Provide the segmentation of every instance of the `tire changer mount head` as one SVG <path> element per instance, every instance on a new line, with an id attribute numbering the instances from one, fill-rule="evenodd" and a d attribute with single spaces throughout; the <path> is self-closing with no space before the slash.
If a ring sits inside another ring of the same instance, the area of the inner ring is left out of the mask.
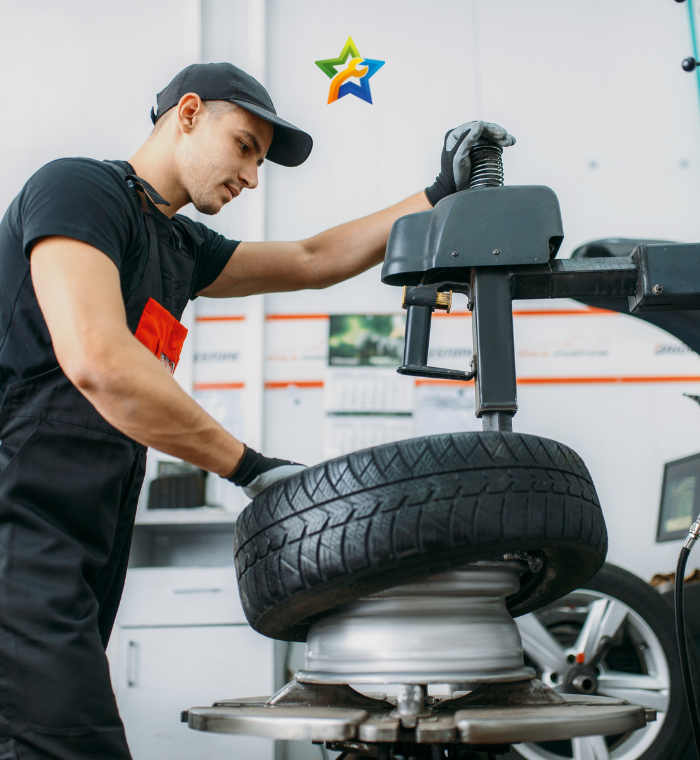
<path id="1" fill-rule="evenodd" d="M 462 569 L 378 593 L 332 612 L 314 624 L 307 637 L 305 667 L 273 697 L 228 700 L 183 712 L 183 720 L 197 730 L 320 743 L 348 758 L 440 758 L 476 760 L 506 753 L 511 743 L 557 741 L 580 736 L 626 734 L 655 719 L 655 711 L 611 698 L 572 693 L 558 694 L 533 677 L 535 671 L 525 666 L 518 628 L 506 608 L 505 599 L 515 591 L 527 557 L 505 555 L 502 559 L 474 563 Z M 512 313 L 513 299 L 628 297 L 630 312 L 700 309 L 700 244 L 639 244 L 628 258 L 555 259 L 564 236 L 556 193 L 544 186 L 503 186 L 501 148 L 482 138 L 472 150 L 471 186 L 442 200 L 433 209 L 397 219 L 390 234 L 381 280 L 404 288 L 403 307 L 407 309 L 405 352 L 399 374 L 475 382 L 476 412 L 486 430 L 510 431 L 517 405 Z M 427 365 L 431 318 L 434 309 L 450 310 L 453 292 L 465 294 L 472 317 L 474 355 L 469 373 Z M 398 694 L 361 693 L 348 685 L 399 684 Z M 451 685 L 446 696 L 429 696 L 427 686 L 438 683 Z"/>

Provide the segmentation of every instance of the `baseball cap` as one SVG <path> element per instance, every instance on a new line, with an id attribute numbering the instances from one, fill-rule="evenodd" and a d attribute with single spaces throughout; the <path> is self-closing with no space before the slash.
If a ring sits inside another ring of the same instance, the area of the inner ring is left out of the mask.
<path id="1" fill-rule="evenodd" d="M 157 96 L 157 112 L 152 107 L 151 118 L 154 124 L 167 111 L 176 105 L 182 96 L 191 92 L 197 94 L 203 100 L 227 100 L 275 125 L 273 139 L 266 156 L 267 160 L 285 166 L 293 167 L 302 164 L 311 152 L 313 141 L 310 135 L 277 116 L 273 103 L 266 89 L 255 79 L 231 63 L 192 64 L 180 72 Z"/>

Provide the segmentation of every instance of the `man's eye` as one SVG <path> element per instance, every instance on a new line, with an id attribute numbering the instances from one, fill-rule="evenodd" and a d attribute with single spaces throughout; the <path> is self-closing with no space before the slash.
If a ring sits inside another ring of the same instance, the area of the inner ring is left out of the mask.
<path id="1" fill-rule="evenodd" d="M 243 142 L 240 143 L 243 152 L 245 152 L 249 150 L 249 146 Z"/>

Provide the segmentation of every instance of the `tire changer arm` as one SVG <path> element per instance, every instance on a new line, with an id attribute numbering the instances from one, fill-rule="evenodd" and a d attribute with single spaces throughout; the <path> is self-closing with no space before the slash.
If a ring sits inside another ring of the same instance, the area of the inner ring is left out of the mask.
<path id="1" fill-rule="evenodd" d="M 399 218 L 391 229 L 381 280 L 386 284 L 404 286 L 403 306 L 407 311 L 404 359 L 399 374 L 464 381 L 475 380 L 476 416 L 481 418 L 484 430 L 512 431 L 512 418 L 518 409 L 512 315 L 513 299 L 570 298 L 592 299 L 626 295 L 632 315 L 658 311 L 700 310 L 700 243 L 638 245 L 628 258 L 555 259 L 564 236 L 557 196 L 545 186 L 503 186 L 501 148 L 482 138 L 472 150 L 472 176 L 478 178 L 469 188 L 442 199 L 433 209 Z M 436 309 L 450 310 L 453 292 L 466 294 L 472 317 L 473 356 L 469 372 L 427 365 L 432 312 Z"/>

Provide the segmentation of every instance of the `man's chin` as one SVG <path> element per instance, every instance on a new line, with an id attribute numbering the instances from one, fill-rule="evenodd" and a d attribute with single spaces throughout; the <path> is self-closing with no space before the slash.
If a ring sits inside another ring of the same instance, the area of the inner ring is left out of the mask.
<path id="1" fill-rule="evenodd" d="M 220 202 L 203 202 L 201 201 L 197 202 L 193 201 L 193 204 L 196 210 L 203 214 L 208 215 L 214 215 L 218 214 L 225 204 Z"/>

